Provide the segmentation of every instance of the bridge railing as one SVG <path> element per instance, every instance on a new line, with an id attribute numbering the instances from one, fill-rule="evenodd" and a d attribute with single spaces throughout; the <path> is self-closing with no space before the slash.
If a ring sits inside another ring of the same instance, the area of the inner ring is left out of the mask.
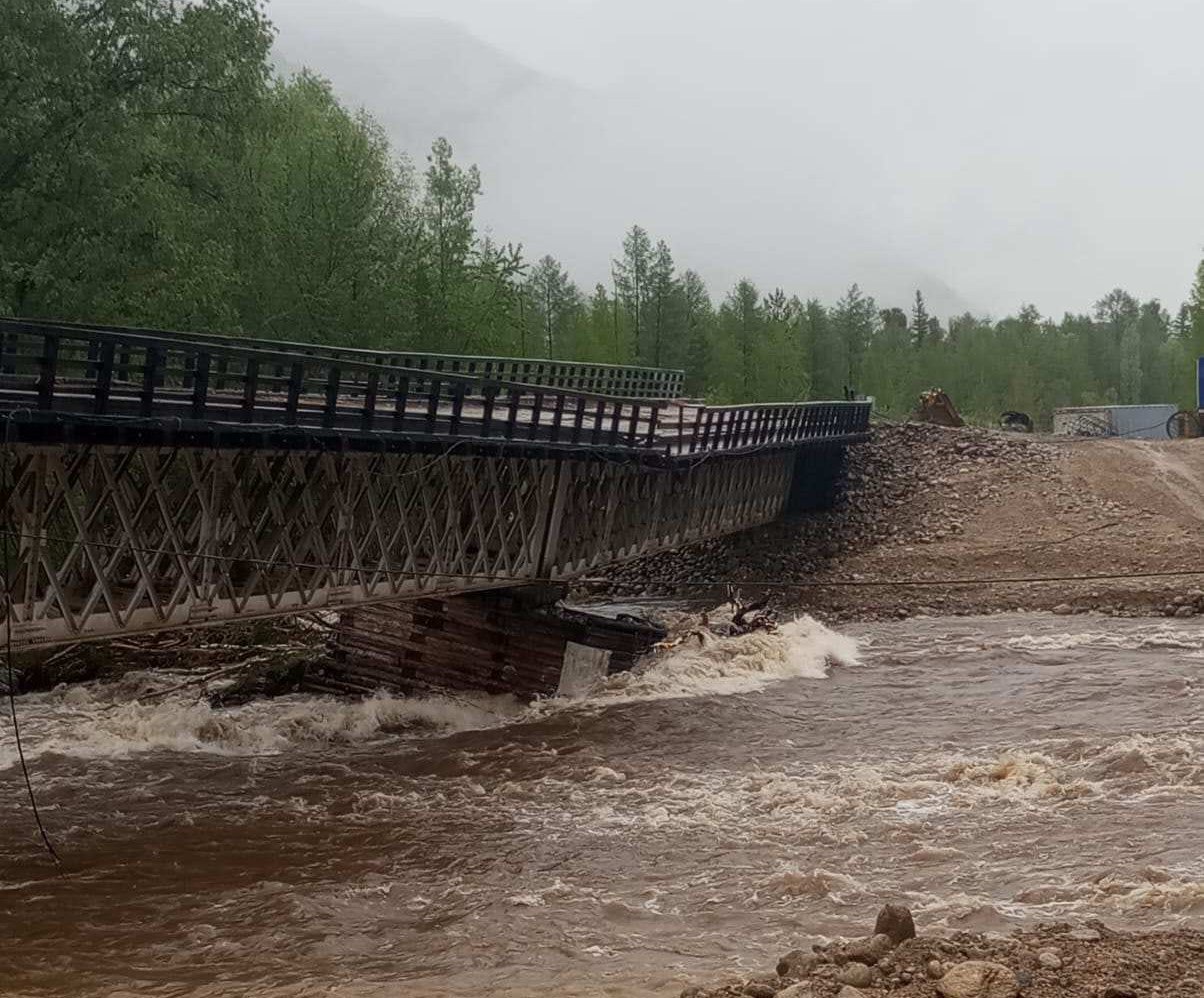
<path id="1" fill-rule="evenodd" d="M 800 402 L 717 407 L 713 406 L 697 406 L 687 432 L 679 431 L 672 445 L 677 452 L 687 454 L 749 450 L 809 440 L 856 435 L 869 429 L 870 404 L 866 402 Z"/>
<path id="2" fill-rule="evenodd" d="M 382 369 L 378 364 L 243 347 L 169 340 L 132 333 L 0 319 L 5 348 L 0 363 L 0 400 L 6 407 L 95 416 L 187 419 L 225 424 L 284 426 L 355 432 L 404 433 L 411 436 L 475 438 L 633 448 L 655 446 L 657 402 L 616 398 L 470 376 L 401 368 Z"/>
<path id="3" fill-rule="evenodd" d="M 63 322 L 55 322 L 57 326 L 139 336 L 194 345 L 201 343 L 233 348 L 244 347 L 338 361 L 376 365 L 390 370 L 389 378 L 395 378 L 394 371 L 424 371 L 439 375 L 472 377 L 625 398 L 674 399 L 682 396 L 685 372 L 679 370 L 599 363 L 526 358 L 434 354 L 425 352 L 379 350 L 203 333 L 198 334 L 142 328 Z M 349 382 L 359 378 L 359 370 L 349 368 Z"/>
<path id="4" fill-rule="evenodd" d="M 0 320 L 0 407 L 69 415 L 191 421 L 196 423 L 336 431 L 345 435 L 402 434 L 412 439 L 523 442 L 617 449 L 671 457 L 742 451 L 858 434 L 868 429 L 869 403 L 812 403 L 711 407 L 653 399 L 623 398 L 487 378 L 216 343 L 150 336 L 132 332 L 16 320 Z"/>

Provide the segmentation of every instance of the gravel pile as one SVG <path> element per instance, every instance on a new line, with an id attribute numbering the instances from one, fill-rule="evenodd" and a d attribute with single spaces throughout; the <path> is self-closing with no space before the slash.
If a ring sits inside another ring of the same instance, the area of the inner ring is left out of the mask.
<path id="1" fill-rule="evenodd" d="M 882 545 L 930 544 L 961 533 L 969 513 L 1003 502 L 1019 480 L 1035 488 L 1049 485 L 1057 450 L 1049 444 L 1019 435 L 972 428 L 950 429 L 922 424 L 879 425 L 870 441 L 849 450 L 841 499 L 834 509 L 797 517 L 616 566 L 607 573 L 607 586 L 593 588 L 592 594 L 621 596 L 712 595 L 705 583 L 720 589 L 726 580 L 758 580 L 803 583 L 838 572 L 842 558 Z M 1085 507 L 1091 502 L 1062 488 L 1067 509 Z"/>

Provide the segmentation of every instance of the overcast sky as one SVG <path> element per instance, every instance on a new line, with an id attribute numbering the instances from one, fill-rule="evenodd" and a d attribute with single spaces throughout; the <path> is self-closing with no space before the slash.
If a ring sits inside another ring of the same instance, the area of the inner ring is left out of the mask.
<path id="1" fill-rule="evenodd" d="M 604 277 L 622 229 L 637 220 L 670 243 L 680 264 L 700 269 L 718 295 L 738 275 L 824 298 L 854 279 L 887 300 L 917 282 L 995 315 L 1031 301 L 1048 314 L 1084 309 L 1114 285 L 1177 308 L 1204 249 L 1204 4 L 1197 0 L 513 0 L 365 0 L 392 15 L 446 18 L 584 98 L 535 131 L 549 140 L 543 149 L 515 130 L 468 139 L 472 153 L 496 175 L 481 212 L 498 234 L 567 260 L 583 285 Z"/>

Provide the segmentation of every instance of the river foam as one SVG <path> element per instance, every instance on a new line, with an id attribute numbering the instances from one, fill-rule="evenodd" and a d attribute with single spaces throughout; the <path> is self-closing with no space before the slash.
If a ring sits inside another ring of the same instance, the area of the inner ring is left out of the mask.
<path id="1" fill-rule="evenodd" d="M 783 624 L 776 631 L 757 631 L 737 637 L 715 637 L 701 632 L 627 673 L 613 674 L 589 696 L 593 701 L 642 700 L 748 693 L 787 679 L 826 679 L 833 665 L 854 666 L 860 663 L 859 641 L 829 628 L 812 617 L 804 615 Z"/>
<path id="2" fill-rule="evenodd" d="M 803 616 L 771 632 L 755 632 L 744 636 L 695 638 L 646 660 L 633 671 L 609 676 L 583 698 L 546 700 L 527 705 L 511 697 L 473 693 L 404 697 L 383 693 L 358 701 L 342 701 L 323 696 L 292 695 L 231 708 L 214 708 L 190 689 L 152 700 L 156 685 L 173 686 L 181 677 L 135 672 L 112 682 L 90 684 L 19 698 L 28 759 L 51 753 L 79 758 L 116 758 L 154 750 L 238 756 L 278 754 L 299 747 L 364 743 L 391 736 L 410 736 L 479 730 L 546 717 L 559 712 L 620 702 L 745 693 L 791 678 L 824 679 L 833 663 L 852 665 L 858 661 L 857 642 Z M 18 761 L 10 732 L 0 733 L 0 770 Z"/>
<path id="3" fill-rule="evenodd" d="M 85 700 L 77 695 L 61 700 L 46 696 L 21 698 L 18 708 L 23 718 L 23 739 L 27 759 L 53 754 L 79 758 L 117 758 L 155 750 L 237 756 L 278 754 L 291 748 L 363 743 L 398 734 L 480 730 L 520 716 L 525 708 L 512 698 L 471 695 L 452 697 L 406 698 L 383 693 L 357 701 L 342 701 L 320 696 L 292 695 L 232 708 L 216 708 L 185 693 L 150 702 L 112 702 L 96 697 Z M 0 770 L 16 764 L 18 756 L 8 732 L 0 742 Z"/>

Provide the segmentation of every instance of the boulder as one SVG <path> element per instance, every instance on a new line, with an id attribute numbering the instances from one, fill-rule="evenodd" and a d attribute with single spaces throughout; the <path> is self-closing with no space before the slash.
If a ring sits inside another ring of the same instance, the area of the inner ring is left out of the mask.
<path id="1" fill-rule="evenodd" d="M 843 968 L 838 976 L 838 980 L 841 984 L 864 988 L 872 985 L 874 980 L 874 973 L 866 964 L 858 962 L 850 962 Z"/>
<path id="2" fill-rule="evenodd" d="M 987 961 L 970 960 L 956 965 L 947 970 L 936 986 L 939 993 L 948 998 L 1015 998 L 1019 990 L 1015 974 L 1008 968 L 1000 964 Z"/>
<path id="3" fill-rule="evenodd" d="M 1097 930 L 1088 928 L 1078 928 L 1067 933 L 1068 937 L 1080 941 L 1093 942 L 1100 941 L 1102 935 Z"/>
<path id="4" fill-rule="evenodd" d="M 1106 988 L 1103 993 L 1103 998 L 1137 998 L 1136 990 L 1127 986 L 1113 985 Z"/>
<path id="5" fill-rule="evenodd" d="M 840 949 L 846 961 L 853 961 L 870 966 L 874 965 L 890 953 L 894 945 L 890 937 L 884 933 L 879 933 L 867 939 L 859 940 L 847 944 Z"/>
<path id="6" fill-rule="evenodd" d="M 1037 961 L 1042 967 L 1053 970 L 1061 969 L 1062 965 L 1062 960 L 1058 953 L 1052 949 L 1046 949 L 1039 952 L 1037 956 Z"/>
<path id="7" fill-rule="evenodd" d="M 756 982 L 750 982 L 743 987 L 742 992 L 748 998 L 775 998 L 778 992 L 775 988 L 767 984 Z"/>
<path id="8" fill-rule="evenodd" d="M 888 937 L 893 945 L 897 945 L 916 936 L 914 919 L 909 909 L 901 905 L 887 904 L 878 914 L 875 924 L 874 932 L 875 936 L 882 934 Z"/>
<path id="9" fill-rule="evenodd" d="M 796 979 L 808 977 L 820 959 L 814 954 L 797 948 L 784 955 L 777 963 L 776 972 L 779 977 Z"/>

